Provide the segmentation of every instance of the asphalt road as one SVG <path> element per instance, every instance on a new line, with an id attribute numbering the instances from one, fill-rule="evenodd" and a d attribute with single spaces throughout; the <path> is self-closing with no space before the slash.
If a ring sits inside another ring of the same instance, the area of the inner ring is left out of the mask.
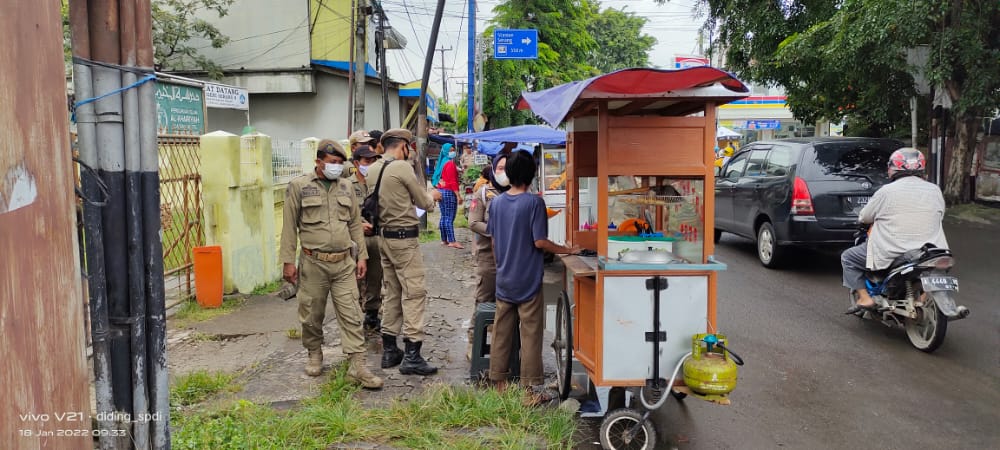
<path id="1" fill-rule="evenodd" d="M 1000 228 L 947 223 L 946 232 L 958 264 L 952 271 L 961 281 L 959 303 L 970 307 L 971 317 L 950 324 L 944 345 L 931 355 L 910 347 L 903 330 L 842 314 L 847 307 L 846 290 L 841 287 L 839 254 L 808 251 L 795 251 L 791 264 L 784 270 L 767 270 L 757 262 L 753 242 L 725 233 L 715 252 L 730 268 L 719 277 L 719 330 L 729 336 L 730 346 L 746 360 L 729 406 L 714 405 L 690 397 L 681 402 L 671 399 L 652 416 L 663 442 L 658 448 L 703 449 L 960 449 L 1000 448 L 1000 263 Z"/>

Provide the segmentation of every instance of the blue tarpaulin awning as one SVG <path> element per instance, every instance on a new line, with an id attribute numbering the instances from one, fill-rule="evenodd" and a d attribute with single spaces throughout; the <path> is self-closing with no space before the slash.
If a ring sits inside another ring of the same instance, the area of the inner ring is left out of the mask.
<path id="1" fill-rule="evenodd" d="M 455 136 L 458 140 L 465 141 L 470 141 L 474 140 L 490 142 L 540 143 L 538 144 L 563 145 L 566 143 L 566 131 L 558 130 L 549 127 L 537 125 L 521 125 L 516 126 L 480 132 L 468 133 L 459 134 Z"/>

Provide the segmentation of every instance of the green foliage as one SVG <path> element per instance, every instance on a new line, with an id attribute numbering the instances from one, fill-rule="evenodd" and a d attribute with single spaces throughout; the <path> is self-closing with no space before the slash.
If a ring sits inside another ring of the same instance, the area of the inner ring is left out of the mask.
<path id="1" fill-rule="evenodd" d="M 480 177 L 482 173 L 484 166 L 476 165 L 472 165 L 463 171 L 460 182 L 464 185 L 473 185 Z"/>
<path id="2" fill-rule="evenodd" d="M 588 78 L 604 72 L 630 66 L 643 66 L 648 64 L 648 53 L 656 40 L 640 32 L 646 20 L 630 13 L 614 10 L 599 11 L 599 3 L 589 0 L 538 0 L 516 1 L 510 0 L 495 7 L 492 25 L 482 35 L 487 38 L 492 36 L 494 28 L 529 28 L 538 30 L 538 60 L 499 60 L 491 58 L 484 63 L 483 108 L 493 129 L 536 122 L 530 112 L 514 110 L 514 104 L 523 91 L 538 91 L 568 82 Z"/>
<path id="3" fill-rule="evenodd" d="M 397 401 L 384 408 L 367 409 L 354 398 L 358 388 L 345 379 L 346 365 L 341 365 L 317 398 L 306 400 L 296 409 L 280 412 L 269 407 L 242 400 L 221 409 L 175 412 L 172 417 L 172 445 L 179 449 L 217 449 L 270 448 L 323 449 L 337 443 L 375 443 L 397 448 L 427 449 L 432 448 L 489 449 L 506 448 L 570 448 L 576 423 L 572 413 L 557 409 L 541 409 L 524 406 L 522 394 L 514 388 L 505 393 L 461 387 L 443 386 L 432 388 L 410 401 Z"/>
<path id="4" fill-rule="evenodd" d="M 212 48 L 220 48 L 229 42 L 229 38 L 223 35 L 220 30 L 209 22 L 194 15 L 200 10 L 214 11 L 220 18 L 228 14 L 228 10 L 235 0 L 153 0 L 152 5 L 153 35 L 155 60 L 159 70 L 166 71 L 196 67 L 207 72 L 213 78 L 221 77 L 223 71 L 219 65 L 200 54 L 197 47 L 192 45 L 192 39 L 207 40 Z"/>
<path id="5" fill-rule="evenodd" d="M 181 376 L 176 380 L 170 391 L 170 407 L 177 407 L 188 406 L 200 403 L 221 392 L 237 392 L 242 389 L 241 385 L 234 383 L 236 375 L 222 372 L 211 372 L 200 370 Z"/>
<path id="6" fill-rule="evenodd" d="M 206 20 L 194 16 L 200 9 L 215 12 L 220 18 L 226 16 L 230 7 L 236 0 L 152 0 L 151 4 L 152 14 L 154 57 L 157 70 L 165 71 L 194 68 L 206 71 L 210 77 L 217 79 L 222 76 L 222 67 L 198 53 L 199 47 L 192 46 L 192 39 L 207 41 L 212 48 L 220 48 L 229 42 L 229 38 L 221 33 L 219 29 Z M 63 41 L 67 72 L 71 71 L 71 39 L 69 23 L 68 0 L 62 0 Z"/>
<path id="7" fill-rule="evenodd" d="M 437 229 L 429 229 L 422 231 L 417 239 L 421 243 L 437 242 L 441 241 L 440 233 Z"/>
<path id="8" fill-rule="evenodd" d="M 588 31 L 594 38 L 596 42 L 596 49 L 589 58 L 590 63 L 601 73 L 608 73 L 625 68 L 640 67 L 645 67 L 649 65 L 649 52 L 657 42 L 656 38 L 641 33 L 647 19 L 626 11 L 609 8 L 597 15 L 588 27 Z"/>

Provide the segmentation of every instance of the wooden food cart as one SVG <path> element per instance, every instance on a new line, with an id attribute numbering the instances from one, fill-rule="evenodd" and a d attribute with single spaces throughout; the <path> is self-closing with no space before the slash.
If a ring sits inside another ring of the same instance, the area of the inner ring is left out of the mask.
<path id="1" fill-rule="evenodd" d="M 716 106 L 747 96 L 747 87 L 727 73 L 707 66 L 675 71 L 629 69 L 533 93 L 524 93 L 517 106 L 531 110 L 553 126 L 567 126 L 566 182 L 566 238 L 569 243 L 588 249 L 593 256 L 566 255 L 564 291 L 556 308 L 555 342 L 561 394 L 565 399 L 572 391 L 584 395 L 581 416 L 604 417 L 600 438 L 605 448 L 655 448 L 655 433 L 647 413 L 661 406 L 668 392 L 679 398 L 692 393 L 679 381 L 678 370 L 692 350 L 693 336 L 716 332 L 716 278 L 725 265 L 713 259 L 714 181 Z M 701 398 L 727 404 L 725 395 L 696 395 Z M 643 404 L 645 413 L 636 410 Z"/>

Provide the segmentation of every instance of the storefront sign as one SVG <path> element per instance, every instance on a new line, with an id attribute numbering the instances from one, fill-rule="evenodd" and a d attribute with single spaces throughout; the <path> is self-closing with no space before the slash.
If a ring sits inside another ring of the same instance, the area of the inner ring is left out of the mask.
<path id="1" fill-rule="evenodd" d="M 744 128 L 750 130 L 764 130 L 771 129 L 776 130 L 780 129 L 780 120 L 747 120 Z"/>
<path id="2" fill-rule="evenodd" d="M 204 87 L 205 103 L 208 108 L 222 108 L 229 109 L 248 110 L 248 90 L 243 88 L 210 83 L 206 83 Z"/>

